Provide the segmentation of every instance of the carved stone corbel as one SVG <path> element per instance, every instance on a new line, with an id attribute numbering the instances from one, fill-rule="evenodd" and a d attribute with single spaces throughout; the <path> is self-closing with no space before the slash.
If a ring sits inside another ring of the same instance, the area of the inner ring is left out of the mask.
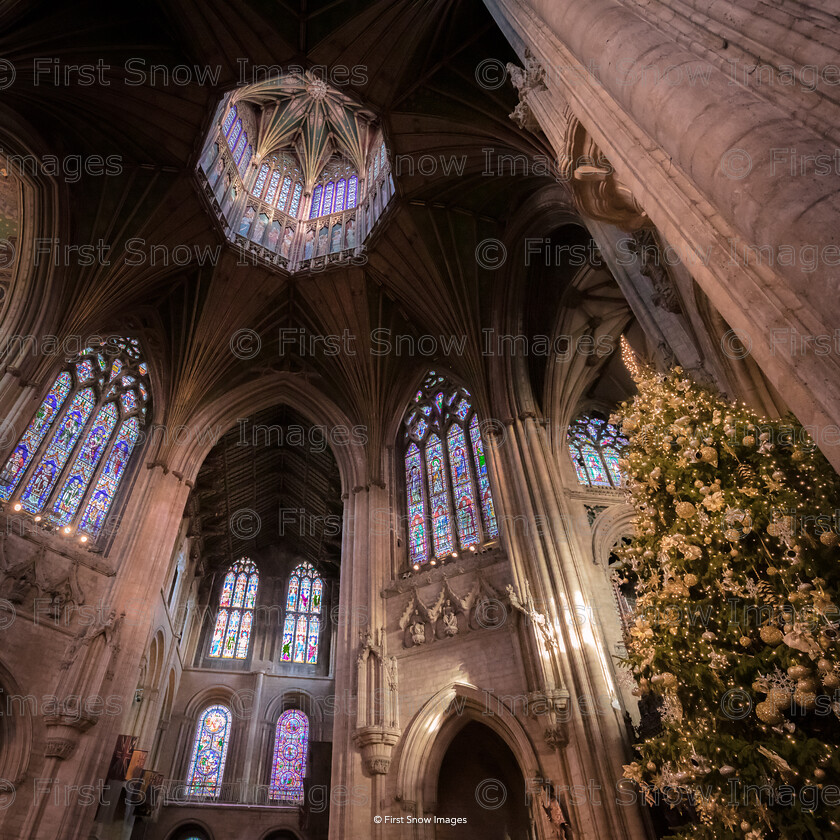
<path id="1" fill-rule="evenodd" d="M 393 748 L 397 743 L 402 732 L 398 729 L 393 729 L 381 726 L 369 726 L 361 729 L 357 729 L 354 734 L 354 742 L 361 752 L 365 771 L 370 775 L 384 775 L 389 772 Z"/>
<path id="2" fill-rule="evenodd" d="M 569 736 L 567 724 L 568 720 L 570 693 L 567 689 L 559 687 L 552 687 L 529 693 L 528 713 L 538 720 L 542 720 L 544 728 L 543 732 L 544 740 L 549 747 L 555 750 L 564 748 L 568 744 Z"/>
<path id="3" fill-rule="evenodd" d="M 531 93 L 548 90 L 545 83 L 545 70 L 530 50 L 526 49 L 525 54 L 525 67 L 522 68 L 513 63 L 507 63 L 506 69 L 513 85 L 519 93 L 519 101 L 514 110 L 509 116 L 521 129 L 536 133 L 541 131 L 541 127 L 528 103 L 528 98 Z"/>

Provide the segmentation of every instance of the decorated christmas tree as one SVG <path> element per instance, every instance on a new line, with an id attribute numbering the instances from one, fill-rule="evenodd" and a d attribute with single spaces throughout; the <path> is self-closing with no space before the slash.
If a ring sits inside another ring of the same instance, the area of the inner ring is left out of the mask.
<path id="1" fill-rule="evenodd" d="M 620 423 L 631 444 L 621 465 L 636 514 L 635 539 L 620 553 L 636 583 L 638 600 L 628 642 L 628 662 L 642 695 L 657 694 L 663 715 L 660 731 L 637 746 L 638 759 L 625 768 L 625 775 L 639 783 L 647 802 L 676 807 L 682 824 L 670 837 L 759 839 L 840 838 L 840 556 L 836 518 L 840 509 L 840 480 L 802 427 L 793 419 L 769 420 L 696 384 L 678 368 L 664 375 L 639 365 L 626 343 L 624 357 L 636 381 L 639 395 L 621 407 Z"/>

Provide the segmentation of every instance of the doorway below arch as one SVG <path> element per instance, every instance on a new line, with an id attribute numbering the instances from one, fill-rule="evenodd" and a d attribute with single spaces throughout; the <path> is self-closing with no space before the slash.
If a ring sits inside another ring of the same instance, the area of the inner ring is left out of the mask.
<path id="1" fill-rule="evenodd" d="M 442 760 L 438 779 L 436 816 L 443 818 L 466 818 L 466 824 L 436 824 L 435 840 L 461 840 L 465 837 L 479 837 L 483 840 L 529 840 L 529 816 L 526 794 L 525 780 L 512 752 L 502 738 L 485 725 L 473 721 L 466 724 L 453 739 Z"/>

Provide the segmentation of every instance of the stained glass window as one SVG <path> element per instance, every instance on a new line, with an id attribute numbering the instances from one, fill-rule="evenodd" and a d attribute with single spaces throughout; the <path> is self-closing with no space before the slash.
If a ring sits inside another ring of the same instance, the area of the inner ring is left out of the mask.
<path id="1" fill-rule="evenodd" d="M 618 464 L 621 451 L 628 445 L 628 441 L 617 428 L 611 425 L 603 418 L 594 414 L 581 416 L 570 425 L 568 437 L 569 450 L 580 484 L 598 487 L 620 487 L 622 480 Z"/>
<path id="2" fill-rule="evenodd" d="M 209 656 L 214 658 L 243 659 L 247 657 L 251 633 L 253 628 L 254 613 L 259 582 L 259 575 L 256 565 L 247 558 L 242 558 L 231 565 L 224 579 L 220 596 L 219 607 L 210 644 Z"/>
<path id="3" fill-rule="evenodd" d="M 427 561 L 435 562 L 460 549 L 473 549 L 482 542 L 499 536 L 478 418 L 473 409 L 471 396 L 466 389 L 456 386 L 439 374 L 430 371 L 416 395 L 404 421 L 405 464 L 409 560 L 415 569 Z"/>
<path id="4" fill-rule="evenodd" d="M 288 212 L 291 217 L 296 217 L 298 212 L 302 191 L 302 183 L 298 182 L 295 185 L 291 201 Z"/>
<path id="5" fill-rule="evenodd" d="M 303 798 L 303 780 L 306 773 L 306 759 L 307 755 L 309 727 L 306 715 L 298 710 L 288 710 L 279 717 L 276 728 L 274 749 L 272 757 L 271 776 L 269 794 L 269 799 L 290 802 L 301 802 Z"/>
<path id="6" fill-rule="evenodd" d="M 339 212 L 344 210 L 344 205 L 346 185 L 345 179 L 342 179 L 337 183 L 334 207 L 334 212 Z"/>
<path id="7" fill-rule="evenodd" d="M 236 118 L 237 110 L 234 105 L 228 112 L 228 113 L 223 124 L 223 132 L 226 136 L 230 131 Z"/>
<path id="8" fill-rule="evenodd" d="M 275 170 L 272 175 L 270 180 L 268 189 L 265 198 L 266 203 L 271 204 L 274 200 L 281 174 L 279 170 Z"/>
<path id="9" fill-rule="evenodd" d="M 261 197 L 269 171 L 269 168 L 267 164 L 262 164 L 259 171 L 253 190 L 253 195 L 258 198 Z"/>
<path id="10" fill-rule="evenodd" d="M 311 563 L 305 562 L 297 566 L 290 577 L 287 591 L 286 610 L 281 655 L 281 661 L 311 664 L 317 664 L 323 592 L 323 582 Z"/>
<path id="11" fill-rule="evenodd" d="M 72 376 L 65 371 L 59 375 L 41 404 L 29 426 L 10 456 L 0 475 L 0 498 L 8 499 L 16 487 L 66 399 L 72 384 Z"/>
<path id="12" fill-rule="evenodd" d="M 333 198 L 333 194 L 335 185 L 331 180 L 326 186 L 324 192 L 323 206 L 321 212 L 322 215 L 327 215 L 332 212 Z"/>
<path id="13" fill-rule="evenodd" d="M 285 210 L 286 204 L 291 187 L 292 182 L 290 177 L 286 176 L 283 181 L 282 188 L 281 188 L 277 203 L 277 207 L 281 210 Z"/>
<path id="14" fill-rule="evenodd" d="M 245 153 L 239 165 L 240 173 L 244 174 L 246 172 L 253 155 L 253 147 L 249 144 Z"/>
<path id="15" fill-rule="evenodd" d="M 231 712 L 225 705 L 215 704 L 204 710 L 198 721 L 186 784 L 188 795 L 217 799 L 221 791 L 232 720 Z"/>
<path id="16" fill-rule="evenodd" d="M 17 501 L 29 513 L 43 515 L 44 524 L 65 528 L 65 533 L 71 533 L 73 524 L 92 536 L 98 535 L 140 431 L 144 412 L 140 405 L 148 400 L 148 370 L 139 358 L 139 347 L 134 339 L 112 337 L 94 346 L 85 347 L 77 356 L 67 360 L 67 369 L 58 376 L 0 474 L 0 498 Z M 88 501 L 80 520 L 79 515 L 86 496 Z"/>
<path id="17" fill-rule="evenodd" d="M 354 174 L 348 181 L 348 191 L 346 205 L 346 209 L 353 209 L 356 205 L 357 197 L 358 178 Z"/>
<path id="18" fill-rule="evenodd" d="M 227 136 L 227 141 L 230 149 L 234 149 L 242 129 L 242 120 L 238 119 L 230 132 Z"/>
<path id="19" fill-rule="evenodd" d="M 247 143 L 247 132 L 243 132 L 240 137 L 233 152 L 234 160 L 237 165 L 240 163 L 243 154 Z"/>
<path id="20" fill-rule="evenodd" d="M 53 505 L 58 523 L 65 524 L 74 516 L 116 424 L 118 411 L 115 404 L 111 402 L 100 409 L 91 428 L 87 434 L 68 476 Z"/>
<path id="21" fill-rule="evenodd" d="M 318 217 L 320 213 L 322 186 L 319 184 L 314 188 L 309 218 L 312 219 Z"/>

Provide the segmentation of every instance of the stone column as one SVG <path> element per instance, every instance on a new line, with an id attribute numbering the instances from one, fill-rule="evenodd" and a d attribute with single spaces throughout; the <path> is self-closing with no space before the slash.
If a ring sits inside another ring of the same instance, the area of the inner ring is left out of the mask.
<path id="1" fill-rule="evenodd" d="M 93 670 L 99 675 L 104 661 L 109 670 L 105 677 L 108 694 L 123 695 L 122 714 L 101 716 L 86 734 L 78 733 L 72 754 L 56 765 L 51 775 L 52 789 L 71 791 L 73 785 L 94 785 L 105 776 L 117 735 L 123 732 L 131 707 L 140 664 L 144 655 L 154 600 L 163 585 L 190 488 L 182 479 L 158 465 L 142 468 L 132 491 L 132 497 L 111 551 L 111 556 L 118 559 L 118 571 L 108 598 L 112 613 L 121 626 L 115 647 L 103 646 L 104 657 L 95 663 Z M 58 799 L 46 797 L 32 816 L 22 839 L 29 840 L 50 836 L 62 840 L 87 840 L 91 833 L 96 806 L 68 793 L 69 802 L 65 804 L 63 795 Z M 153 744 L 138 744 L 139 749 L 150 749 Z M 88 692 L 99 690 L 88 681 Z"/>
<path id="2" fill-rule="evenodd" d="M 823 427 L 840 422 L 840 359 L 836 353 L 819 356 L 799 351 L 796 336 L 834 336 L 840 313 L 835 277 L 840 263 L 840 179 L 836 173 L 816 175 L 813 160 L 833 161 L 834 145 L 779 104 L 736 82 L 715 63 L 681 45 L 662 20 L 657 27 L 617 0 L 596 0 L 582 5 L 571 0 L 485 0 L 492 14 L 521 56 L 529 49 L 544 71 L 544 90 L 527 90 L 527 105 L 559 155 L 567 149 L 568 111 L 579 121 L 608 161 L 611 170 L 678 255 L 730 326 L 742 334 L 764 373 L 803 423 Z M 835 467 L 840 469 L 840 434 L 825 434 L 818 442 Z M 738 18 L 740 6 L 725 3 L 721 5 Z M 814 92 L 814 108 L 820 104 L 821 92 Z"/>
<path id="3" fill-rule="evenodd" d="M 638 807 L 618 805 L 616 785 L 628 756 L 623 721 L 609 700 L 616 694 L 606 664 L 605 644 L 588 608 L 586 577 L 569 535 L 561 503 L 561 491 L 544 430 L 532 414 L 508 421 L 505 441 L 487 442 L 500 507 L 504 512 L 503 537 L 511 562 L 515 582 L 511 592 L 511 605 L 525 616 L 527 630 L 534 635 L 540 655 L 527 665 L 532 683 L 529 687 L 547 748 L 555 752 L 555 760 L 545 762 L 555 776 L 550 782 L 562 786 L 576 785 L 587 794 L 568 798 L 563 804 L 576 837 L 644 838 L 648 835 Z"/>

